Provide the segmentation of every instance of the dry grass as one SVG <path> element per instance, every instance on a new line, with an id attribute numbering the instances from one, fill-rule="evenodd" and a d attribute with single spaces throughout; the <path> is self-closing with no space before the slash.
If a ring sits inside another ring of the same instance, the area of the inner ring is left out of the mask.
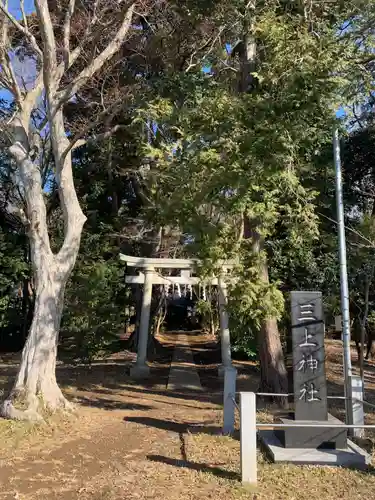
<path id="1" fill-rule="evenodd" d="M 252 494 L 232 482 L 232 486 L 235 497 L 240 499 L 251 498 L 274 500 L 311 500 L 311 498 L 318 498 L 326 500 L 341 499 L 359 499 L 372 498 L 372 492 L 375 486 L 375 476 L 370 473 L 327 467 L 280 465 L 270 464 L 259 452 L 258 461 L 258 486 Z M 238 460 L 239 443 L 229 439 L 203 435 L 189 437 L 190 460 L 200 463 L 210 457 L 210 465 L 239 474 Z"/>
<path id="2" fill-rule="evenodd" d="M 220 384 L 216 382 L 215 390 L 207 391 L 200 396 L 192 394 L 173 394 L 165 390 L 166 374 L 155 362 L 155 377 L 147 386 L 134 384 L 126 374 L 128 360 L 117 355 L 114 359 L 94 365 L 91 370 L 81 367 L 60 366 L 58 371 L 60 382 L 69 398 L 79 403 L 77 415 L 50 417 L 46 425 L 33 426 L 15 422 L 0 421 L 0 499 L 39 500 L 121 500 L 125 499 L 182 500 L 222 499 L 229 500 L 309 500 L 315 496 L 322 500 L 345 499 L 372 499 L 375 488 L 375 476 L 371 470 L 366 473 L 329 467 L 303 467 L 270 464 L 259 452 L 258 486 L 255 491 L 244 488 L 240 484 L 239 444 L 238 437 L 224 437 L 219 435 L 221 423 Z M 328 342 L 327 370 L 331 394 L 342 393 L 341 356 L 337 342 Z M 251 363 L 239 363 L 240 375 L 239 386 L 241 390 L 254 390 L 258 382 L 256 371 Z M 374 366 L 367 366 L 367 399 L 375 402 Z M 258 413 L 258 421 L 272 421 L 273 407 L 264 407 Z M 3 361 L 3 374 L 0 369 L 0 383 L 6 384 L 8 379 L 4 373 L 14 368 L 10 359 Z M 204 349 L 204 340 L 196 334 L 194 338 L 197 350 Z M 343 414 L 342 404 L 338 402 L 331 410 L 337 414 Z M 212 383 L 203 371 L 202 383 L 204 387 Z M 371 450 L 375 441 L 370 433 L 367 447 Z M 368 421 L 374 422 L 373 413 L 366 415 Z M 169 344 L 174 340 L 169 336 L 162 340 Z"/>

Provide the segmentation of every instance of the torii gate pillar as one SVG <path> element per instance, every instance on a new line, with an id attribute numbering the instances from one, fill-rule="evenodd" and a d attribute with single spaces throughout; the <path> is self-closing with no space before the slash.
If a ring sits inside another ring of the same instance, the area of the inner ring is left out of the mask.
<path id="1" fill-rule="evenodd" d="M 135 364 L 130 368 L 130 375 L 134 378 L 142 379 L 148 377 L 150 373 L 150 369 L 147 363 L 147 353 L 149 330 L 150 313 L 152 296 L 153 275 L 154 269 L 150 267 L 144 269 L 145 278 L 140 321 L 139 330 L 137 359 Z"/>
<path id="2" fill-rule="evenodd" d="M 223 365 L 219 366 L 218 372 L 219 376 L 224 376 L 226 369 L 234 369 L 232 364 L 231 355 L 230 331 L 229 328 L 229 319 L 227 309 L 227 285 L 222 275 L 218 277 L 219 305 L 220 331 L 222 364 Z"/>

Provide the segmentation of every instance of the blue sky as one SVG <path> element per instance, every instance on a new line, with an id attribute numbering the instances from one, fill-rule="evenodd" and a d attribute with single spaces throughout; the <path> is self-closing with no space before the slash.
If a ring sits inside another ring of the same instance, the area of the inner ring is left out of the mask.
<path id="1" fill-rule="evenodd" d="M 9 9 L 12 14 L 17 18 L 19 19 L 21 17 L 20 2 L 19 0 L 10 0 L 9 3 Z M 34 0 L 24 0 L 25 10 L 27 14 L 31 13 L 34 9 Z"/>
<path id="2" fill-rule="evenodd" d="M 10 0 L 9 3 L 9 10 L 12 15 L 18 19 L 22 18 L 21 17 L 20 2 L 19 0 Z M 26 14 L 29 14 L 35 10 L 34 5 L 34 0 L 24 0 L 24 3 Z M 0 91 L 0 97 L 1 99 L 12 100 L 12 95 L 9 91 L 2 89 Z M 16 70 L 18 69 L 20 68 L 16 68 Z"/>

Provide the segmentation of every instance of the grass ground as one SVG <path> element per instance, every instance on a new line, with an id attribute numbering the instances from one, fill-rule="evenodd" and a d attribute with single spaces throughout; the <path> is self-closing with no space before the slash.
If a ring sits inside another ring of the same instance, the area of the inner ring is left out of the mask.
<path id="1" fill-rule="evenodd" d="M 123 354 L 93 365 L 91 369 L 62 364 L 58 366 L 59 382 L 67 396 L 77 403 L 77 413 L 70 417 L 51 417 L 46 425 L 35 427 L 16 422 L 0 421 L 0 499 L 118 500 L 122 499 L 187 500 L 218 498 L 229 500 L 310 500 L 314 497 L 326 500 L 341 499 L 371 499 L 375 497 L 375 475 L 372 469 L 366 472 L 324 467 L 301 467 L 269 464 L 259 452 L 259 484 L 256 490 L 245 489 L 240 484 L 239 444 L 238 437 L 220 437 L 221 415 L 221 385 L 216 376 L 214 346 L 211 340 L 198 335 L 191 337 L 204 391 L 200 394 L 180 394 L 167 391 L 168 362 L 175 337 L 170 335 L 160 339 L 167 356 L 153 363 L 153 378 L 147 385 L 138 385 L 127 375 L 132 356 Z M 330 394 L 342 394 L 342 372 L 339 342 L 327 341 L 327 369 Z M 258 383 L 258 373 L 253 363 L 239 362 L 239 390 L 255 390 Z M 0 367 L 0 389 L 5 390 L 15 370 L 14 358 L 3 358 Z M 371 363 L 366 370 L 367 393 L 366 399 L 375 403 L 375 368 Z M 272 407 L 262 407 L 259 411 L 259 421 L 272 419 Z M 367 450 L 372 451 L 374 439 L 370 433 L 366 442 Z M 343 413 L 342 405 L 338 404 L 331 409 L 337 416 Z M 366 414 L 366 421 L 375 423 L 373 414 Z"/>

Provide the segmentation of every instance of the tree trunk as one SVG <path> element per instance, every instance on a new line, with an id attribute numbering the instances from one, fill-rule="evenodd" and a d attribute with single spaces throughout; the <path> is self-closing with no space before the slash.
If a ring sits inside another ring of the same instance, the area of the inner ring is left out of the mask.
<path id="1" fill-rule="evenodd" d="M 155 314 L 156 320 L 156 324 L 154 333 L 154 337 L 159 335 L 161 326 L 162 326 L 166 317 L 167 311 L 167 305 L 166 296 L 164 288 L 164 285 L 160 285 L 159 288 L 160 297 L 158 305 Z"/>
<path id="2" fill-rule="evenodd" d="M 288 380 L 287 373 L 279 331 L 276 318 L 266 317 L 262 323 L 258 338 L 260 369 L 261 376 L 260 387 L 261 392 L 280 393 L 288 394 Z M 259 260 L 259 275 L 261 279 L 265 284 L 269 284 L 269 278 L 267 256 L 262 254 L 264 245 L 264 241 L 258 229 L 258 221 L 251 221 L 245 214 L 244 219 L 244 239 L 252 239 L 252 250 Z M 276 398 L 281 406 L 287 405 L 287 398 Z"/>
<path id="3" fill-rule="evenodd" d="M 7 123 L 7 134 L 11 142 L 9 152 L 19 168 L 20 187 L 25 196 L 27 212 L 23 218 L 30 241 L 31 260 L 35 283 L 35 310 L 30 332 L 23 351 L 21 363 L 15 384 L 9 396 L 0 408 L 0 415 L 10 418 L 36 420 L 42 418 L 38 412 L 40 400 L 51 410 L 69 406 L 57 385 L 55 371 L 58 336 L 62 312 L 65 286 L 75 264 L 79 250 L 83 226 L 86 220 L 79 203 L 74 184 L 71 153 L 73 149 L 79 142 L 76 137 L 68 138 L 65 127 L 63 110 L 65 105 L 120 49 L 131 26 L 135 3 L 131 4 L 126 10 L 118 28 L 109 42 L 101 51 L 98 45 L 93 58 L 68 83 L 62 84 L 62 77 L 80 57 L 84 43 L 71 50 L 70 41 L 71 22 L 75 9 L 75 1 L 70 1 L 65 13 L 63 25 L 63 46 L 55 39 L 54 26 L 47 0 L 35 0 L 35 13 L 40 35 L 38 41 L 29 30 L 26 22 L 22 24 L 13 22 L 6 4 L 2 6 L 3 18 L 11 20 L 14 28 L 23 36 L 33 50 L 38 71 L 30 89 L 20 88 L 9 58 L 4 56 L 11 46 L 8 37 L 7 21 L 2 23 L 3 32 L 2 83 L 13 95 L 15 113 Z M 43 151 L 36 148 L 36 156 L 30 154 L 34 147 L 33 140 L 37 128 L 32 111 L 39 110 L 40 96 L 43 96 L 43 108 L 46 107 L 47 123 L 40 123 L 39 136 L 49 138 L 53 153 L 54 181 L 57 185 L 64 223 L 64 241 L 58 253 L 54 255 L 51 249 L 48 231 L 46 209 L 40 167 L 40 162 Z M 91 19 L 84 37 L 86 41 L 92 38 L 98 27 L 99 19 Z M 94 120 L 82 132 L 84 136 L 96 125 Z M 22 403 L 22 409 L 16 403 Z"/>
<path id="4" fill-rule="evenodd" d="M 54 411 L 61 408 L 70 408 L 71 406 L 66 400 L 57 384 L 55 371 L 58 337 L 63 307 L 64 291 L 68 277 L 67 273 L 60 273 L 58 266 L 53 265 L 38 272 L 34 315 L 29 334 L 23 350 L 21 362 L 14 386 L 10 394 L 3 404 L 0 411 L 3 417 L 24 420 L 41 420 L 42 416 L 38 412 L 39 406 L 42 405 L 49 410 Z"/>
<path id="5" fill-rule="evenodd" d="M 288 384 L 287 373 L 278 326 L 275 318 L 265 318 L 262 324 L 258 341 L 259 345 L 260 371 L 261 375 L 260 388 L 261 392 L 281 393 L 284 394 L 288 393 Z M 263 281 L 268 284 L 269 282 L 268 265 L 266 259 L 261 264 L 261 276 Z M 287 398 L 277 398 L 278 402 L 283 406 L 287 404 Z"/>
<path id="6" fill-rule="evenodd" d="M 72 193 L 73 180 L 72 182 L 70 156 L 66 164 L 67 170 L 61 174 L 61 185 L 65 184 L 65 192 L 62 196 L 63 204 L 71 201 L 68 211 L 70 222 L 66 227 L 66 233 L 64 243 L 59 253 L 54 255 L 51 249 L 48 232 L 46 211 L 39 168 L 28 158 L 27 145 L 17 142 L 10 147 L 10 152 L 17 162 L 25 192 L 27 211 L 27 228 L 30 244 L 30 254 L 35 284 L 35 300 L 33 320 L 23 351 L 19 370 L 13 387 L 9 395 L 0 408 L 0 416 L 12 419 L 37 421 L 43 419 L 38 410 L 41 405 L 52 411 L 61 408 L 72 408 L 57 385 L 55 372 L 58 337 L 63 307 L 65 286 L 74 266 L 79 249 L 81 235 L 85 218 L 79 206 L 75 193 Z"/>
<path id="7" fill-rule="evenodd" d="M 23 281 L 22 304 L 22 345 L 24 345 L 27 338 L 28 333 L 32 320 L 33 316 L 34 304 L 34 297 L 31 280 L 27 278 Z"/>
<path id="8" fill-rule="evenodd" d="M 360 376 L 362 380 L 363 383 L 364 381 L 364 354 L 365 344 L 366 332 L 366 328 L 365 324 L 361 323 L 360 338 L 360 343 L 359 350 L 358 354 L 359 354 L 358 360 L 360 369 Z"/>
<path id="9" fill-rule="evenodd" d="M 281 393 L 285 395 L 288 391 L 287 374 L 284 359 L 277 322 L 274 318 L 266 318 L 263 323 L 260 331 L 259 342 L 260 371 L 261 377 L 260 388 L 261 392 Z M 282 402 L 286 403 L 287 399 L 277 398 Z"/>

